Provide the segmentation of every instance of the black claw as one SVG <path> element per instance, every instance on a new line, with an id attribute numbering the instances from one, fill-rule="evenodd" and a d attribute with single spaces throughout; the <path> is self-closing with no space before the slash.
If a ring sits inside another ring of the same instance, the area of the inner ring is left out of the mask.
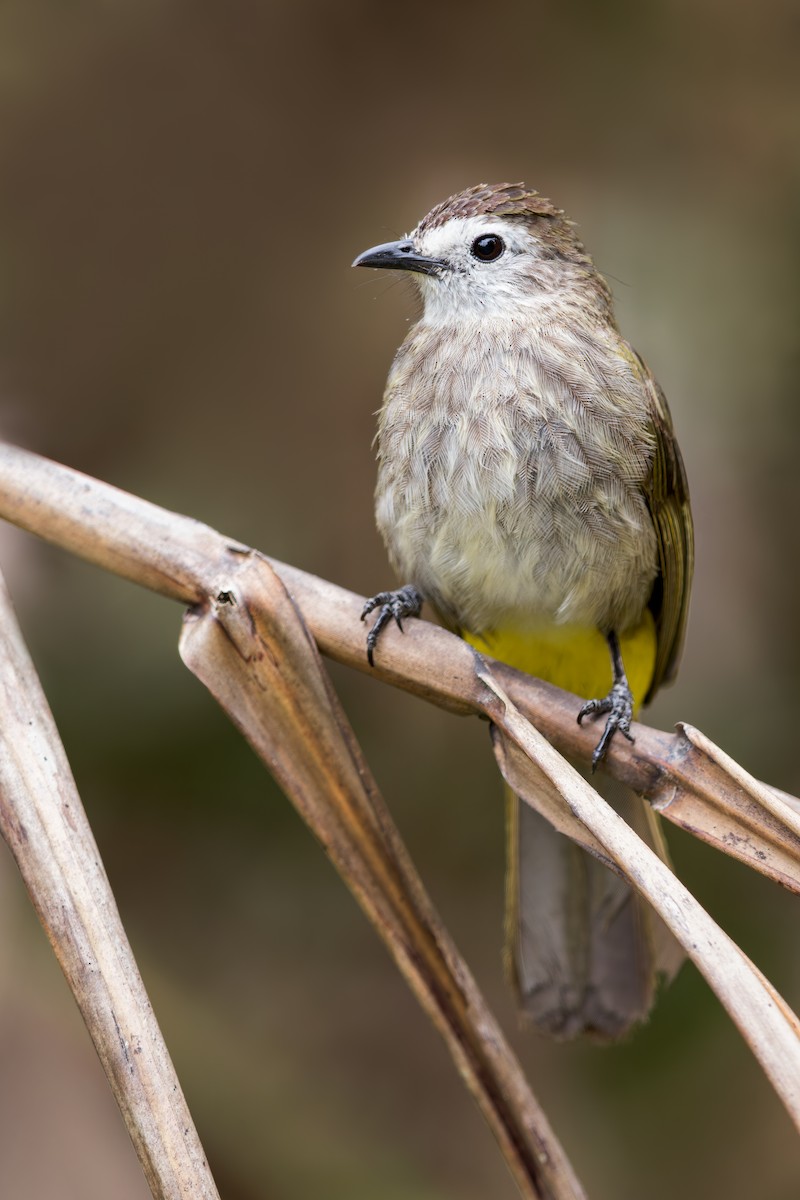
<path id="1" fill-rule="evenodd" d="M 389 621 L 393 619 L 402 633 L 403 629 L 402 620 L 409 616 L 419 616 L 424 599 L 418 589 L 411 583 L 395 591 L 381 592 L 366 601 L 361 614 L 362 622 L 376 607 L 380 610 L 374 623 L 367 635 L 367 657 L 370 665 L 374 667 L 374 653 L 380 633 Z"/>
<path id="2" fill-rule="evenodd" d="M 385 595 L 385 593 L 381 593 L 367 600 L 364 605 L 360 617 L 361 621 L 364 621 L 369 614 L 381 603 L 381 596 Z"/>
<path id="3" fill-rule="evenodd" d="M 630 729 L 633 713 L 633 697 L 624 675 L 615 682 L 606 698 L 589 700 L 581 708 L 577 717 L 578 723 L 582 724 L 584 716 L 609 714 L 602 736 L 595 749 L 592 758 L 592 772 L 594 772 L 603 760 L 614 734 L 619 730 L 630 742 L 634 741 Z"/>
<path id="4" fill-rule="evenodd" d="M 618 730 L 631 742 L 635 741 L 629 732 L 630 720 L 626 720 L 624 716 L 619 718 L 612 711 L 600 740 L 592 756 L 592 772 L 595 771 L 604 758 L 614 733 Z"/>

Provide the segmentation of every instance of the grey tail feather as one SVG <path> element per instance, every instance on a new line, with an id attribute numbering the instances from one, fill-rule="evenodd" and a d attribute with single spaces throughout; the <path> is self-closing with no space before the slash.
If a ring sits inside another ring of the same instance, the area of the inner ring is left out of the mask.
<path id="1" fill-rule="evenodd" d="M 524 1017 L 539 1030 L 564 1040 L 585 1033 L 607 1042 L 621 1037 L 646 1016 L 652 1005 L 659 975 L 672 978 L 683 960 L 682 949 L 652 908 L 612 871 L 551 827 L 550 823 L 507 789 L 508 826 L 507 961 Z M 594 777 L 591 782 L 663 859 L 670 862 L 657 814 L 635 794 L 609 777 Z"/>

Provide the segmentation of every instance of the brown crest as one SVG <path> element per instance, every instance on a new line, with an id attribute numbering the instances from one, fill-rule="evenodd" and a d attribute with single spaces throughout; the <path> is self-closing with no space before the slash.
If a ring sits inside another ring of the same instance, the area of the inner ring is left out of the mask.
<path id="1" fill-rule="evenodd" d="M 523 184 L 500 183 L 491 185 L 479 184 L 454 195 L 436 206 L 419 222 L 418 231 L 422 232 L 441 226 L 451 219 L 487 215 L 531 217 L 540 216 L 563 217 L 563 212 L 555 207 L 551 202 Z"/>

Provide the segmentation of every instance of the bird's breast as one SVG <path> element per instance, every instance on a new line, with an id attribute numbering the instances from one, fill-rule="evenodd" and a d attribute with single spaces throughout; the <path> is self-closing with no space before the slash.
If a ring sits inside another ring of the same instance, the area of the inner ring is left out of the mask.
<path id="1" fill-rule="evenodd" d="M 415 328 L 399 351 L 389 377 L 379 424 L 379 471 L 376 498 L 377 521 L 398 574 L 415 582 L 450 624 L 479 633 L 509 621 L 625 627 L 640 618 L 656 571 L 655 537 L 643 489 L 653 454 L 653 439 L 642 382 L 611 331 L 586 337 L 557 327 L 534 331 L 505 321 L 487 328 Z"/>

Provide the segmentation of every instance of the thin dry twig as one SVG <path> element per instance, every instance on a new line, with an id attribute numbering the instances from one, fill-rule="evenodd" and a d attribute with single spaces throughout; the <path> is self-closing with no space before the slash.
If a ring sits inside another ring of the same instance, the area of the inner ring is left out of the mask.
<path id="1" fill-rule="evenodd" d="M 0 664 L 0 829 L 9 846 L 80 1009 L 125 1120 L 153 1196 L 162 1200 L 218 1200 L 218 1194 L 176 1075 L 126 937 L 107 878 L 47 702 L 21 636 L 5 587 L 0 577 L 0 626 L 3 636 Z"/>

